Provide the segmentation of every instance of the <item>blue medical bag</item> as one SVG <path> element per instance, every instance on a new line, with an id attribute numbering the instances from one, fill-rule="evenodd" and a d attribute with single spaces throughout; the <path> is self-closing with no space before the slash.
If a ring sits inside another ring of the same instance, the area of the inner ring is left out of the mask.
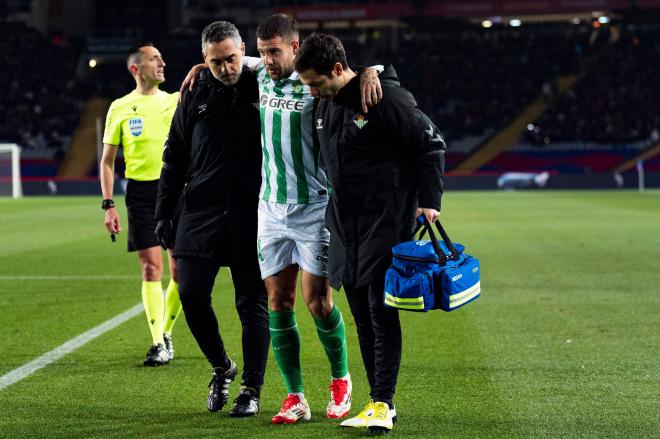
<path id="1" fill-rule="evenodd" d="M 480 267 L 479 260 L 463 252 L 465 247 L 459 243 L 453 244 L 438 220 L 436 227 L 443 240 L 438 241 L 432 228 L 426 222 L 423 216 L 420 216 L 417 230 L 423 229 L 419 240 L 409 241 L 397 245 L 392 248 L 393 257 L 391 267 L 386 271 L 384 301 L 386 306 L 405 310 L 425 312 L 434 309 L 441 309 L 448 312 L 457 309 L 474 300 L 480 296 Z M 427 230 L 431 240 L 420 240 Z"/>

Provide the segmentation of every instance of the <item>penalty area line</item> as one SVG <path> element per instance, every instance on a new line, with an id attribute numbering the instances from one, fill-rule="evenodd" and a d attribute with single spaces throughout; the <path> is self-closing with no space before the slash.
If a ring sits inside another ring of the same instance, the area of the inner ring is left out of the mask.
<path id="1" fill-rule="evenodd" d="M 141 303 L 89 330 L 68 341 L 30 362 L 0 377 L 0 391 L 13 384 L 27 377 L 40 369 L 45 367 L 86 344 L 90 341 L 107 332 L 115 328 L 143 311 L 143 305 Z"/>

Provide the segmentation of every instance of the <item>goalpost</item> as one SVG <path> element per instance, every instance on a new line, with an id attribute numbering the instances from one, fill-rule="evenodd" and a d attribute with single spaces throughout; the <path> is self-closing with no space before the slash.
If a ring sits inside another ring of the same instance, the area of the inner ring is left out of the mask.
<path id="1" fill-rule="evenodd" d="M 11 186 L 11 190 L 10 192 L 13 198 L 22 198 L 22 187 L 20 171 L 20 148 L 17 144 L 4 143 L 0 143 L 0 189 L 7 181 Z M 3 195 L 4 191 L 0 190 L 0 195 Z"/>

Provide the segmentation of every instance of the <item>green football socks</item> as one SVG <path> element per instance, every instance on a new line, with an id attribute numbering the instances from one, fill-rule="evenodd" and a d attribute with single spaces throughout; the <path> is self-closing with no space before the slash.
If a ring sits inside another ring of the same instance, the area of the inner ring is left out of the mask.
<path id="1" fill-rule="evenodd" d="M 279 369 L 284 381 L 288 393 L 303 393 L 304 391 L 300 362 L 300 336 L 297 325 L 294 311 L 271 311 L 269 313 L 270 321 L 269 325 L 272 345 L 274 356 Z"/>
<path id="2" fill-rule="evenodd" d="M 152 282 L 148 281 L 142 281 L 142 298 L 149 327 L 152 336 L 153 344 L 164 344 L 163 333 L 163 323 L 164 301 L 162 286 L 160 281 L 156 281 Z"/>
<path id="3" fill-rule="evenodd" d="M 335 305 L 333 309 L 325 319 L 314 318 L 319 338 L 324 348 L 331 367 L 331 373 L 333 378 L 344 378 L 348 373 L 347 350 L 344 322 L 341 313 Z"/>
<path id="4" fill-rule="evenodd" d="M 176 320 L 180 313 L 182 308 L 179 295 L 178 284 L 173 280 L 171 278 L 166 291 L 165 300 L 165 307 L 163 320 L 164 320 L 163 332 L 169 334 L 171 333 Z"/>

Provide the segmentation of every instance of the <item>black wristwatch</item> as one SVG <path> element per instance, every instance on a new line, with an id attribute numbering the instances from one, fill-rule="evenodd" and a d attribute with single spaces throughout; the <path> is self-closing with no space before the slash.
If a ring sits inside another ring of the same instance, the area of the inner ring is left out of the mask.
<path id="1" fill-rule="evenodd" d="M 111 199 L 104 199 L 101 206 L 103 210 L 107 210 L 107 209 L 115 207 L 114 201 Z"/>

